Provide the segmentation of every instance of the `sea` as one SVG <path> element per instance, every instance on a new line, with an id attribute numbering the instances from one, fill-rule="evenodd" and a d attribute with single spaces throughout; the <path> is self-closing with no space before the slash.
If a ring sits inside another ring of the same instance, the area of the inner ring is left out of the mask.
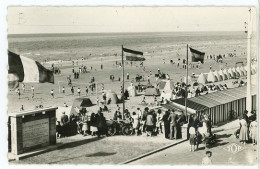
<path id="1" fill-rule="evenodd" d="M 149 54 L 158 52 L 159 51 L 166 51 L 176 53 L 183 53 L 188 45 L 209 54 L 214 54 L 235 52 L 239 51 L 242 54 L 246 49 L 246 32 L 159 32 L 145 33 L 142 32 L 138 33 L 76 33 L 42 34 L 8 34 L 8 50 L 21 54 L 40 61 L 47 59 L 50 60 L 55 60 L 60 59 L 69 60 L 73 58 L 90 57 L 102 57 L 107 56 L 120 55 L 122 46 L 136 50 L 139 50 Z"/>

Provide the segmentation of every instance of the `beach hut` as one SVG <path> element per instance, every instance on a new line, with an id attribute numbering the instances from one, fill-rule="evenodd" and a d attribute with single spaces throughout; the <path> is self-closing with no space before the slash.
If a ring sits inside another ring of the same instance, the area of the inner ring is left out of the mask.
<path id="1" fill-rule="evenodd" d="M 229 73 L 228 72 L 226 68 L 222 71 L 224 75 L 226 80 L 231 78 Z"/>
<path id="2" fill-rule="evenodd" d="M 205 74 L 201 73 L 198 78 L 197 81 L 198 83 L 202 84 L 206 84 L 207 83 L 207 79 Z"/>
<path id="3" fill-rule="evenodd" d="M 145 92 L 145 96 L 159 96 L 160 94 L 158 89 L 156 88 L 146 88 Z"/>
<path id="4" fill-rule="evenodd" d="M 119 100 L 117 95 L 115 95 L 117 94 L 111 91 L 107 91 L 106 94 L 107 100 L 111 99 L 110 105 L 111 104 L 115 104 L 119 103 Z"/>
<path id="5" fill-rule="evenodd" d="M 129 86 L 127 89 L 129 93 L 130 98 L 131 97 L 135 97 L 137 95 L 136 90 L 134 86 Z"/>
<path id="6" fill-rule="evenodd" d="M 217 82 L 217 78 L 216 77 L 211 70 L 208 74 L 207 80 L 209 83 L 216 82 Z"/>
<path id="7" fill-rule="evenodd" d="M 213 73 L 215 76 L 217 80 L 217 81 L 221 81 L 222 80 L 218 72 L 219 71 L 214 71 Z"/>

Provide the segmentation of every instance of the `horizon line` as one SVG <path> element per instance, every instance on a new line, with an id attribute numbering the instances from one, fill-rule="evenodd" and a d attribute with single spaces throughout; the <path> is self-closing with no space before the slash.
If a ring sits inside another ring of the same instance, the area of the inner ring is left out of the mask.
<path id="1" fill-rule="evenodd" d="M 80 33 L 74 32 L 61 32 L 59 33 L 51 32 L 31 33 L 7 33 L 7 35 L 25 35 L 42 34 L 108 34 L 113 33 L 118 34 L 123 33 L 121 34 L 126 33 L 126 34 L 129 33 L 186 33 L 184 32 L 188 33 L 192 33 L 207 32 L 245 32 L 241 30 L 242 31 L 234 30 L 224 30 L 214 31 L 210 30 L 208 31 L 154 31 L 148 32 L 150 31 L 146 32 L 78 32 Z"/>

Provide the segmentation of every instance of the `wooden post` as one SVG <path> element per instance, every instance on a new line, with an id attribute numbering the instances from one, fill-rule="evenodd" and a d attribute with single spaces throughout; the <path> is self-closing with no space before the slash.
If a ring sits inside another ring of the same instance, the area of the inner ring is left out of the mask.
<path id="1" fill-rule="evenodd" d="M 123 44 L 122 47 L 122 83 L 123 81 L 122 88 L 122 94 L 121 98 L 122 96 L 123 106 L 123 111 L 122 116 L 124 120 L 125 105 L 124 92 L 124 65 L 123 54 L 124 56 L 123 48 Z"/>
<path id="2" fill-rule="evenodd" d="M 187 45 L 187 51 L 186 66 L 186 80 L 185 84 L 186 82 L 185 89 L 185 115 L 187 118 L 187 92 L 188 78 L 188 43 Z"/>

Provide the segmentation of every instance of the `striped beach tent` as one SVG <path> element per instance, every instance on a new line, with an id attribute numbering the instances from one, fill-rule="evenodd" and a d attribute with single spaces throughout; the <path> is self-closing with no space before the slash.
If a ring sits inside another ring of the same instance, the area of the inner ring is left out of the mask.
<path id="1" fill-rule="evenodd" d="M 243 76 L 243 74 L 240 69 L 241 68 L 237 67 L 236 70 L 239 75 L 239 76 Z"/>
<path id="2" fill-rule="evenodd" d="M 16 76 L 17 76 L 19 82 L 23 82 L 42 83 L 46 82 L 53 83 L 54 83 L 54 78 L 53 73 L 52 71 L 47 69 L 44 67 L 38 62 L 28 58 L 14 53 L 10 51 L 8 51 L 8 74 L 13 74 Z"/>
<path id="3" fill-rule="evenodd" d="M 226 75 L 225 76 L 222 70 L 219 70 L 218 72 L 220 77 L 221 77 L 222 80 L 227 80 L 228 79 Z"/>
<path id="4" fill-rule="evenodd" d="M 217 81 L 221 81 L 222 80 L 218 72 L 219 71 L 214 71 L 213 73 L 215 76 L 217 80 Z"/>
<path id="5" fill-rule="evenodd" d="M 188 78 L 188 84 L 193 84 L 192 79 L 189 75 Z M 186 83 L 186 75 L 183 79 L 183 82 Z"/>
<path id="6" fill-rule="evenodd" d="M 202 84 L 206 84 L 207 83 L 207 79 L 205 75 L 202 73 L 201 73 L 198 78 L 197 81 L 198 83 Z"/>
<path id="7" fill-rule="evenodd" d="M 226 78 L 229 79 L 231 78 L 230 74 L 228 73 L 227 69 L 225 69 L 222 71 Z"/>
<path id="8" fill-rule="evenodd" d="M 211 70 L 208 74 L 207 81 L 210 82 L 217 82 L 217 78 L 216 77 Z"/>
<path id="9" fill-rule="evenodd" d="M 232 71 L 235 75 L 237 77 L 241 76 L 240 75 L 237 71 L 235 67 L 234 68 L 233 66 Z"/>
<path id="10" fill-rule="evenodd" d="M 240 70 L 244 77 L 245 75 L 246 77 L 246 71 L 244 67 L 242 66 L 241 65 Z"/>
<path id="11" fill-rule="evenodd" d="M 230 78 L 236 77 L 235 76 L 235 75 L 231 68 L 230 67 L 227 71 L 228 73 Z"/>
<path id="12" fill-rule="evenodd" d="M 10 88 L 14 88 L 12 89 L 19 87 L 19 79 L 17 75 L 15 74 L 8 74 L 8 87 Z"/>

